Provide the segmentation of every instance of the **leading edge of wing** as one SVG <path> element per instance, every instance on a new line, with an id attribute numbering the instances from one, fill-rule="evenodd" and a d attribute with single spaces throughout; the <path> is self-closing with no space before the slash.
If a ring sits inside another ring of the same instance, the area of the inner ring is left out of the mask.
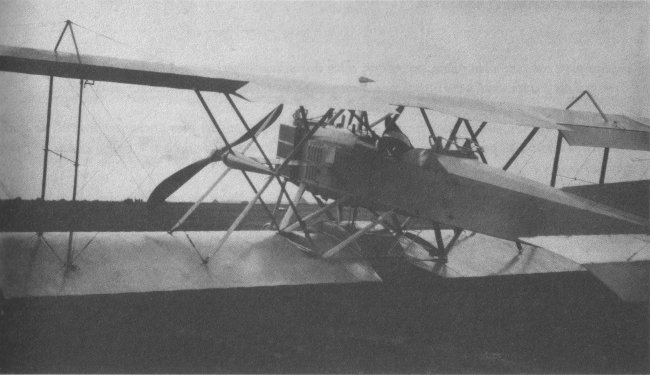
<path id="1" fill-rule="evenodd" d="M 544 248 L 582 265 L 623 300 L 629 302 L 646 302 L 650 295 L 648 280 L 650 273 L 650 235 L 627 235 L 549 236 L 540 236 L 521 239 L 526 242 Z"/>
<path id="2" fill-rule="evenodd" d="M 100 56 L 59 52 L 37 49 L 0 45 L 0 71 L 91 80 L 181 89 L 186 89 L 227 93 L 233 93 L 248 82 L 226 73 L 177 66 L 173 64 L 157 63 Z"/>
<path id="3" fill-rule="evenodd" d="M 372 89 L 368 87 L 363 87 L 347 85 L 335 85 L 265 76 L 250 76 L 250 83 L 237 92 L 254 101 L 266 101 L 271 100 L 275 102 L 290 103 L 298 105 L 326 105 L 330 107 L 369 110 L 374 110 L 380 112 L 394 112 L 396 106 L 400 106 L 429 109 L 442 113 L 470 120 L 570 131 L 570 129 L 554 121 L 536 109 L 537 107 L 506 103 L 500 103 L 450 96 Z"/>
<path id="4" fill-rule="evenodd" d="M 213 251 L 215 242 L 225 232 L 188 232 L 189 240 L 180 233 L 171 236 L 165 232 L 77 232 L 72 245 L 78 251 L 74 259 L 75 271 L 68 274 L 55 253 L 67 248 L 68 232 L 45 232 L 43 243 L 34 233 L 0 233 L 0 286 L 6 297 L 82 295 L 159 291 L 213 289 L 310 284 L 376 282 L 382 281 L 369 263 L 362 259 L 339 259 L 335 262 L 324 260 L 305 254 L 284 238 L 271 231 L 236 231 L 223 248 L 211 256 L 208 264 L 203 264 L 196 252 L 208 257 Z"/>
<path id="5" fill-rule="evenodd" d="M 303 105 L 326 105 L 330 107 L 395 112 L 395 106 L 404 106 L 428 109 L 469 120 L 561 130 L 565 134 L 582 134 L 580 127 L 600 128 L 613 131 L 618 138 L 624 132 L 626 137 L 638 137 L 639 130 L 646 137 L 650 132 L 650 122 L 645 119 L 635 120 L 619 115 L 606 115 L 610 121 L 606 122 L 595 113 L 490 101 L 426 93 L 380 90 L 365 86 L 335 85 L 252 74 L 222 71 L 206 68 L 191 68 L 167 64 L 89 55 L 78 55 L 71 53 L 0 45 L 0 71 L 74 78 L 174 88 L 231 93 L 237 93 L 255 101 Z M 571 139 L 578 144 L 589 145 L 597 139 L 597 146 L 639 149 L 646 149 L 646 142 L 633 142 L 625 139 L 608 146 L 607 134 L 598 134 Z"/>
<path id="6" fill-rule="evenodd" d="M 295 105 L 324 106 L 353 109 L 374 110 L 381 112 L 393 112 L 397 106 L 429 109 L 444 114 L 476 121 L 560 130 L 570 145 L 638 150 L 650 150 L 650 119 L 633 119 L 622 115 L 606 114 L 607 122 L 598 113 L 501 102 L 493 102 L 475 99 L 441 95 L 381 90 L 363 86 L 335 85 L 263 76 L 249 76 L 250 83 L 238 91 L 254 101 L 268 101 L 290 103 Z"/>

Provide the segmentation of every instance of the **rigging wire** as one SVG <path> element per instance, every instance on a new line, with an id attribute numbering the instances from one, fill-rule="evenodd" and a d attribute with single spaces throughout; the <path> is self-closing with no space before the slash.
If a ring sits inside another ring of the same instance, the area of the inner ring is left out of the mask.
<path id="1" fill-rule="evenodd" d="M 42 241 L 46 246 L 52 253 L 61 263 L 61 264 L 65 264 L 65 262 L 57 253 L 54 249 L 49 243 L 46 239 L 44 235 L 41 235 L 40 238 Z"/>
<path id="2" fill-rule="evenodd" d="M 96 232 L 92 238 L 84 245 L 82 249 L 78 251 L 76 255 L 74 255 L 72 260 L 73 262 L 77 260 L 88 247 L 93 241 L 97 236 L 99 233 L 100 232 Z"/>
<path id="3" fill-rule="evenodd" d="M 124 141 L 128 146 L 142 170 L 146 173 L 150 181 L 155 184 L 156 181 L 153 178 L 149 170 L 146 169 L 143 163 L 137 154 L 134 148 L 130 142 L 129 143 L 128 137 L 120 126 L 115 122 L 115 126 L 119 131 Z M 99 96 L 95 90 L 94 86 L 90 86 L 91 90 L 94 94 L 101 105 L 109 116 L 120 123 L 125 124 L 119 117 L 113 115 L 108 109 L 105 104 Z"/>
<path id="4" fill-rule="evenodd" d="M 533 146 L 532 152 L 530 152 L 528 157 L 525 161 L 521 167 L 517 172 L 518 175 L 522 175 L 520 174 L 533 158 L 535 155 L 536 157 L 539 152 L 539 148 L 547 142 L 549 135 L 550 137 L 550 132 L 546 132 L 546 134 L 544 135 L 542 140 L 534 147 Z"/>
<path id="5" fill-rule="evenodd" d="M 202 255 L 199 251 L 198 249 L 187 232 L 186 230 L 184 233 L 187 239 L 191 245 L 194 250 L 201 260 L 205 260 Z"/>
<path id="6" fill-rule="evenodd" d="M 158 56 L 143 49 L 122 41 L 116 38 L 107 35 L 84 26 L 72 21 L 69 21 L 73 24 L 81 28 L 114 42 L 130 48 L 145 54 L 158 60 L 167 63 L 171 63 L 170 61 L 162 58 Z"/>
<path id="7" fill-rule="evenodd" d="M 94 115 L 90 110 L 86 103 L 82 101 L 83 108 L 85 109 L 86 113 L 90 115 L 92 121 L 105 139 L 108 143 L 113 151 L 118 157 L 124 166 L 128 169 L 128 165 L 119 153 L 116 146 L 113 143 L 103 129 L 102 129 Z M 146 196 L 142 188 L 140 183 L 137 182 L 131 174 L 129 174 L 129 178 L 130 178 L 132 182 L 136 184 L 137 188 L 142 194 Z M 83 188 L 88 184 L 89 180 L 87 180 L 80 190 L 83 191 Z M 67 83 L 69 87 L 74 90 L 70 82 Z M 79 95 L 77 92 L 77 98 Z"/>
<path id="8" fill-rule="evenodd" d="M 562 175 L 558 173 L 557 176 L 569 180 L 571 180 L 583 182 L 591 184 L 596 184 L 596 182 L 582 179 L 575 177 L 575 176 L 573 177 Z"/>
<path id="9" fill-rule="evenodd" d="M 119 153 L 116 147 L 105 132 L 98 123 L 94 115 L 90 111 L 88 107 L 84 103 L 83 105 L 86 111 L 92 118 L 93 122 L 107 141 L 112 149 L 119 159 L 124 166 L 128 169 L 128 165 Z M 129 176 L 132 182 L 135 183 L 139 191 L 145 196 L 147 195 L 143 190 L 141 185 L 129 172 Z M 86 183 L 88 183 L 88 179 Z"/>
<path id="10" fill-rule="evenodd" d="M 577 177 L 585 165 L 596 149 L 597 148 L 592 148 L 591 152 L 587 155 L 581 164 L 577 169 L 573 177 L 574 180 L 578 180 L 583 181 L 577 178 Z"/>

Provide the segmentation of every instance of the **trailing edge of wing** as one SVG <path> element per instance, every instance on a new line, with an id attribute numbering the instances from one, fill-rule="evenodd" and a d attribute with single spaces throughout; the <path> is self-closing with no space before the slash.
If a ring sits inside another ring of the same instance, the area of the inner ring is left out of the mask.
<path id="1" fill-rule="evenodd" d="M 636 261 L 634 262 L 623 262 L 601 263 L 585 264 L 584 267 L 600 280 L 623 300 L 627 302 L 646 302 L 650 297 L 650 261 Z"/>
<path id="2" fill-rule="evenodd" d="M 543 236 L 521 239 L 527 243 L 542 247 L 582 265 L 623 300 L 630 302 L 646 302 L 650 296 L 650 235 L 591 235 L 589 236 Z"/>
<path id="3" fill-rule="evenodd" d="M 0 278 L 0 287 L 7 298 L 35 296 L 88 295 L 139 292 L 232 288 L 335 283 L 376 282 L 382 281 L 369 263 L 361 259 L 339 259 L 335 262 L 323 260 L 309 256 L 298 250 L 284 238 L 270 231 L 238 231 L 233 234 L 230 240 L 222 250 L 213 256 L 207 264 L 201 265 L 196 251 L 207 257 L 213 248 L 215 239 L 223 234 L 212 232 L 192 232 L 190 242 L 176 238 L 164 232 L 103 232 L 96 235 L 88 232 L 77 233 L 75 241 L 81 244 L 88 243 L 88 249 L 80 253 L 74 262 L 80 265 L 73 277 L 65 276 L 56 256 L 44 249 L 43 242 L 34 243 L 33 233 L 0 233 L 0 268 L 4 272 Z M 61 248 L 67 244 L 68 236 L 67 232 L 51 232 L 44 235 L 53 248 Z M 64 278 L 66 287 L 60 286 Z M 321 238 L 314 234 L 315 241 Z"/>
<path id="4" fill-rule="evenodd" d="M 170 64 L 154 63 L 88 55 L 77 55 L 72 53 L 58 52 L 10 46 L 0 46 L 0 71 L 4 71 L 40 75 L 83 79 L 141 85 L 217 92 L 226 93 L 232 93 L 246 84 L 246 81 L 222 78 L 215 78 L 212 74 L 209 76 L 195 71 Z"/>
<path id="5" fill-rule="evenodd" d="M 564 125 L 571 129 L 571 131 L 562 131 L 562 135 L 571 146 L 579 146 L 596 147 L 646 151 L 650 151 L 650 126 L 646 125 L 646 130 L 635 130 L 609 127 L 572 125 Z M 630 123 L 642 124 L 631 119 L 628 119 Z"/>

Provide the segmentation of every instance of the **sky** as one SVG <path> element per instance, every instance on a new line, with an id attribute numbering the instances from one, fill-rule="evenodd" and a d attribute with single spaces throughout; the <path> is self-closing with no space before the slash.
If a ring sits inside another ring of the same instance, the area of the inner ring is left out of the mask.
<path id="1" fill-rule="evenodd" d="M 104 1 L 0 1 L 0 44 L 52 49 L 67 18 L 75 22 L 74 31 L 82 53 L 103 55 L 290 78 L 337 84 L 355 84 L 359 76 L 374 78 L 373 88 L 404 90 L 562 108 L 585 89 L 591 92 L 605 112 L 650 118 L 650 58 L 648 32 L 649 2 L 360 2 L 260 2 L 154 1 L 132 2 Z M 145 199 L 161 179 L 221 146 L 219 139 L 193 92 L 97 82 L 84 91 L 78 199 L 101 200 Z M 32 200 L 40 195 L 48 78 L 0 72 L 0 199 L 20 197 Z M 78 80 L 55 79 L 51 149 L 70 159 L 74 157 L 77 110 Z M 550 178 L 556 132 L 541 130 L 510 170 L 547 183 Z M 564 148 L 558 186 L 597 182 L 602 150 L 582 147 Z M 530 129 L 490 123 L 481 139 L 490 164 L 503 165 Z M 607 178 L 609 182 L 648 178 L 649 153 L 612 150 Z M 46 199 L 71 199 L 73 168 L 69 161 L 51 154 Z M 205 169 L 170 199 L 180 201 L 196 200 L 223 169 L 220 164 Z M 252 197 L 242 178 L 233 172 L 226 182 L 210 195 L 208 200 L 239 201 Z M 242 134 L 242 128 L 223 98 L 209 93 L 206 97 L 231 140 Z M 426 147 L 426 130 L 416 110 L 405 111 L 400 124 L 416 146 Z M 252 124 L 279 103 L 239 103 L 244 115 Z M 274 155 L 278 129 L 274 126 L 263 135 L 262 144 Z M 433 113 L 429 114 L 438 128 L 447 133 L 456 119 Z M 287 106 L 279 122 L 288 123 L 295 108 Z M 70 37 L 66 34 L 60 50 L 73 51 Z M 311 113 L 323 112 L 328 106 L 324 102 L 320 108 L 310 108 Z M 594 110 L 585 103 L 579 103 L 578 109 Z M 266 196 L 270 201 L 277 190 L 272 188 Z"/>

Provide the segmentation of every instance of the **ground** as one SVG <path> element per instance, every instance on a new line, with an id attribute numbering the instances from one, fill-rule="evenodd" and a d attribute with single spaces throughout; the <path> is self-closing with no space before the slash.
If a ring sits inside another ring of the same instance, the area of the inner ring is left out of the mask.
<path id="1" fill-rule="evenodd" d="M 194 290 L 78 296 L 1 299 L 0 369 L 4 372 L 149 373 L 172 372 L 321 373 L 382 372 L 408 373 L 453 372 L 649 372 L 647 305 L 624 303 L 588 272 L 580 272 L 459 279 L 441 279 L 394 258 L 376 259 L 375 268 L 385 282 Z M 76 223 L 116 230 L 118 225 L 157 226 L 146 230 L 164 230 L 173 219 L 163 213 L 149 223 L 143 202 L 121 202 L 101 209 L 102 202 L 86 202 L 80 207 L 88 209 Z M 36 231 L 38 225 L 67 226 L 62 210 L 71 205 L 52 201 L 41 217 L 23 208 L 35 202 L 1 202 L 0 230 Z M 194 223 L 215 222 L 212 216 L 225 212 L 209 205 L 197 214 Z M 264 222 L 263 211 L 258 211 L 247 225 Z M 188 204 L 163 208 L 177 216 Z M 237 215 L 238 204 L 229 206 L 228 215 Z"/>
<path id="2" fill-rule="evenodd" d="M 622 303 L 587 272 L 556 275 L 508 276 L 489 279 L 444 280 L 431 278 L 416 270 L 380 284 L 313 285 L 64 297 L 18 298 L 3 301 L 2 333 L 3 371 L 8 372 L 317 372 L 582 372 L 647 372 L 647 330 L 644 306 Z"/>

